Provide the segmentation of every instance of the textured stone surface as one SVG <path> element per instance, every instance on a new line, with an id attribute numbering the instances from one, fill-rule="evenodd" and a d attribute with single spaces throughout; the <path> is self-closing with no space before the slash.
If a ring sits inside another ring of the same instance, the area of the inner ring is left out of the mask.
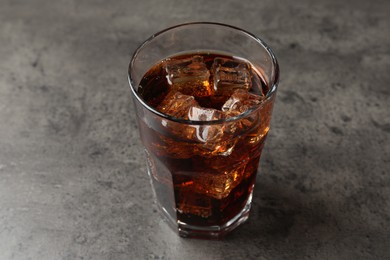
<path id="1" fill-rule="evenodd" d="M 0 259 L 269 259 L 390 259 L 390 87 L 389 1 L 338 1 L 236 1 L 47 1 L 0 1 Z M 219 21 L 244 28 L 264 38 L 276 52 L 281 66 L 281 81 L 270 135 L 263 154 L 250 220 L 225 240 L 214 242 L 179 238 L 166 227 L 152 205 L 152 195 L 143 160 L 126 74 L 131 53 L 149 35 L 171 25 L 194 20 Z"/>

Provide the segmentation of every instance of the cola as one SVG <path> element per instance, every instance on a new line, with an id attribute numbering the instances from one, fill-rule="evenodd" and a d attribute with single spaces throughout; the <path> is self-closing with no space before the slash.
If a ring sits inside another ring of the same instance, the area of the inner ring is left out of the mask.
<path id="1" fill-rule="evenodd" d="M 138 112 L 141 137 L 146 152 L 148 171 L 151 178 L 157 203 L 172 223 L 177 223 L 182 235 L 188 230 L 195 229 L 200 230 L 204 227 L 221 230 L 238 216 L 248 213 L 260 157 L 269 128 L 274 96 L 268 97 L 269 89 L 261 69 L 243 58 L 215 53 L 187 53 L 166 58 L 158 62 L 148 70 L 140 82 L 138 94 L 146 104 L 156 113 L 152 116 L 148 115 L 142 117 L 142 111 Z"/>

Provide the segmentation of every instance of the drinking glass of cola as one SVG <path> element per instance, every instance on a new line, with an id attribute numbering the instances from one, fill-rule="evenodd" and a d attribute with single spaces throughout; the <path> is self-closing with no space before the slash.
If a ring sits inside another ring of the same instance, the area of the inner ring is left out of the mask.
<path id="1" fill-rule="evenodd" d="M 279 77 L 278 63 L 271 49 L 259 38 L 241 29 L 226 25 L 214 23 L 188 23 L 169 28 L 154 35 L 144 42 L 135 52 L 129 65 L 129 80 L 141 137 L 145 150 L 145 157 L 157 207 L 170 225 L 180 236 L 202 238 L 219 239 L 247 220 L 250 211 L 252 195 L 261 153 L 268 133 Z"/>

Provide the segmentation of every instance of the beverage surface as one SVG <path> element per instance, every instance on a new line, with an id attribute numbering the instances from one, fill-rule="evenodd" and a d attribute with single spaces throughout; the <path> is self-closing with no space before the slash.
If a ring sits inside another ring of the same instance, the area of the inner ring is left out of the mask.
<path id="1" fill-rule="evenodd" d="M 146 73 L 141 82 L 138 91 L 141 97 L 151 106 L 164 113 L 174 117 L 199 121 L 203 120 L 207 121 L 239 115 L 238 111 L 233 111 L 230 97 L 233 95 L 242 99 L 248 99 L 253 101 L 247 103 L 245 107 L 240 107 L 240 113 L 244 112 L 243 109 L 248 109 L 259 104 L 268 92 L 268 88 L 257 71 L 254 68 L 251 63 L 243 59 L 235 57 L 217 54 L 188 54 L 171 57 L 162 61 L 157 64 Z M 207 117 L 203 118 L 196 117 L 200 113 L 192 113 L 194 109 L 186 110 L 194 106 L 198 108 L 197 112 L 203 112 L 210 114 L 215 109 L 225 113 L 215 113 L 215 116 L 211 118 Z M 189 107 L 179 106 L 185 104 Z M 191 103 L 189 106 L 187 102 Z"/>
<path id="2" fill-rule="evenodd" d="M 211 121 L 235 117 L 252 108 L 262 106 L 261 108 L 230 122 L 220 122 L 208 125 L 198 125 L 181 123 L 170 121 L 148 114 L 149 118 L 140 119 L 141 137 L 146 149 L 149 173 L 151 177 L 157 201 L 171 220 L 176 223 L 183 223 L 187 226 L 222 226 L 237 215 L 241 214 L 250 201 L 262 148 L 269 129 L 273 99 L 265 99 L 268 88 L 255 68 L 247 61 L 240 58 L 216 54 L 201 54 L 197 53 L 170 57 L 155 64 L 145 75 L 141 81 L 138 92 L 148 105 L 163 113 L 175 118 L 196 121 Z"/>

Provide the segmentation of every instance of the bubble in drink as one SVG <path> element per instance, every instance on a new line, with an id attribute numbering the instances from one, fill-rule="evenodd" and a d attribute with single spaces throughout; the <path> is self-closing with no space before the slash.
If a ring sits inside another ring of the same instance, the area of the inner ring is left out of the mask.
<path id="1" fill-rule="evenodd" d="M 156 117 L 150 125 L 141 122 L 141 136 L 145 145 L 153 173 L 154 190 L 174 189 L 171 198 L 156 193 L 157 200 L 173 220 L 193 226 L 222 226 L 242 211 L 250 198 L 255 180 L 260 155 L 268 130 L 273 102 L 268 102 L 265 98 L 268 88 L 260 73 L 248 61 L 234 57 L 210 53 L 199 53 L 170 57 L 158 63 L 147 72 L 140 83 L 139 93 L 146 103 L 168 116 L 187 121 L 183 122 Z M 164 169 L 161 175 L 158 168 Z"/>

